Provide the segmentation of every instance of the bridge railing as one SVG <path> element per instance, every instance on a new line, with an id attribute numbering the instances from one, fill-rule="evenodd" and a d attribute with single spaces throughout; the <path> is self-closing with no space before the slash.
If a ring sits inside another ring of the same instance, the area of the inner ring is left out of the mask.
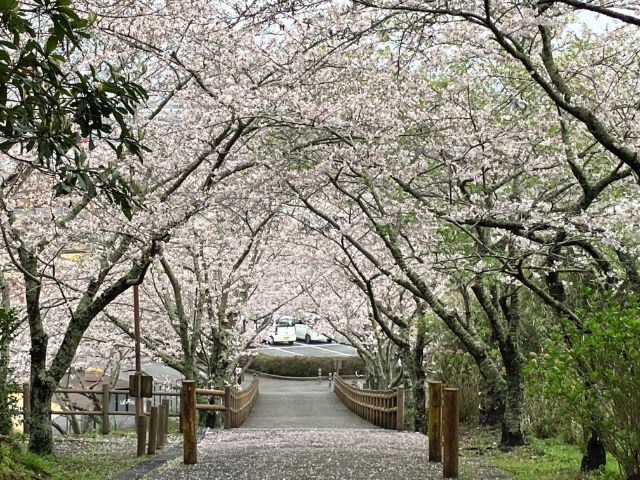
<path id="1" fill-rule="evenodd" d="M 340 400 L 353 412 L 365 420 L 377 426 L 387 429 L 392 429 L 400 431 L 404 430 L 404 390 L 402 386 L 395 389 L 383 390 L 377 390 L 361 389 L 348 384 L 337 372 L 333 377 L 334 379 L 334 391 Z"/>
<path id="2" fill-rule="evenodd" d="M 205 410 L 222 411 L 225 415 L 225 428 L 237 428 L 241 426 L 249 415 L 257 399 L 259 391 L 259 380 L 256 375 L 248 389 L 241 391 L 235 390 L 232 386 L 227 386 L 222 390 L 195 388 L 195 381 L 183 381 L 181 391 L 181 417 L 183 428 L 183 434 L 184 464 L 197 464 L 197 439 L 196 432 L 197 418 L 196 410 Z M 224 404 L 202 404 L 197 402 L 198 395 L 224 399 Z"/>
<path id="3" fill-rule="evenodd" d="M 225 428 L 238 428 L 245 422 L 254 406 L 258 396 L 259 388 L 259 382 L 258 377 L 255 377 L 249 388 L 243 391 L 238 391 L 234 390 L 229 387 L 225 387 L 225 404 L 226 408 L 225 417 Z"/>

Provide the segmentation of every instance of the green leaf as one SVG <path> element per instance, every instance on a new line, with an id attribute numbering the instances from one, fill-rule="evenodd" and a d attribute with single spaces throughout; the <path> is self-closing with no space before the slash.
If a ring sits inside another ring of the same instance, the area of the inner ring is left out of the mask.
<path id="1" fill-rule="evenodd" d="M 55 50 L 58 45 L 58 39 L 55 35 L 51 35 L 48 39 L 45 45 L 44 52 L 46 56 L 49 56 Z"/>
<path id="2" fill-rule="evenodd" d="M 4 14 L 14 12 L 18 9 L 18 4 L 17 0 L 0 0 L 0 11 Z"/>

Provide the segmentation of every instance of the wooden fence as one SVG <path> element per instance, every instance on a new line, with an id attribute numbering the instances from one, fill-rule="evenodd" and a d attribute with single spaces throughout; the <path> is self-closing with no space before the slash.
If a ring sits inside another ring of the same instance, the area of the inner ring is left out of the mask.
<path id="1" fill-rule="evenodd" d="M 181 392 L 181 409 L 183 432 L 183 455 L 185 464 L 197 464 L 197 439 L 196 435 L 197 415 L 197 410 L 204 410 L 223 411 L 225 415 L 225 428 L 237 428 L 241 426 L 249 415 L 257 399 L 259 391 L 259 378 L 255 375 L 252 382 L 247 390 L 239 391 L 227 385 L 224 390 L 197 389 L 194 381 L 183 381 Z M 204 396 L 224 399 L 224 404 L 205 404 L 197 403 L 197 396 Z"/>
<path id="2" fill-rule="evenodd" d="M 258 396 L 259 386 L 258 377 L 255 377 L 252 383 L 248 389 L 244 391 L 237 391 L 228 387 L 225 388 L 225 404 L 227 407 L 225 417 L 225 428 L 238 428 L 245 422 L 254 406 Z"/>
<path id="3" fill-rule="evenodd" d="M 382 428 L 389 429 L 394 429 L 400 431 L 404 431 L 404 391 L 403 387 L 387 390 L 373 390 L 361 389 L 350 385 L 336 373 L 334 376 L 334 391 L 340 400 L 352 411 L 362 418 Z"/>
<path id="4" fill-rule="evenodd" d="M 428 436 L 428 457 L 430 462 L 443 462 L 443 478 L 458 478 L 459 468 L 459 423 L 460 393 L 458 388 L 444 388 L 441 381 L 429 381 L 429 404 Z"/>
<path id="5" fill-rule="evenodd" d="M 81 395 L 92 400 L 92 410 L 52 410 L 51 415 L 74 416 L 101 416 L 101 433 L 107 435 L 110 431 L 110 416 L 135 416 L 135 410 L 129 410 L 129 402 L 130 398 L 128 389 L 111 389 L 108 384 L 102 384 L 100 389 L 80 389 L 60 388 L 55 390 L 54 394 L 58 396 L 65 395 Z M 173 396 L 177 401 L 180 396 L 180 392 L 166 391 L 153 391 L 153 403 L 160 405 L 167 405 L 166 417 L 180 417 L 177 403 L 172 401 Z M 24 434 L 29 434 L 30 398 L 30 387 L 28 383 L 22 385 L 21 392 L 23 396 L 23 430 Z M 124 397 L 126 402 L 121 411 L 119 407 L 120 397 Z M 111 400 L 115 397 L 114 409 L 110 409 Z M 175 409 L 171 410 L 172 403 L 176 405 Z M 150 410 L 144 414 L 149 417 Z"/>

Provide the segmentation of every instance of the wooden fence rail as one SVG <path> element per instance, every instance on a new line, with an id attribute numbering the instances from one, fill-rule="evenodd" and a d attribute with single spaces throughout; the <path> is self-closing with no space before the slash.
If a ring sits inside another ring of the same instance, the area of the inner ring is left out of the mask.
<path id="1" fill-rule="evenodd" d="M 244 423 L 254 406 L 258 396 L 259 388 L 259 384 L 258 377 L 255 377 L 252 383 L 248 389 L 243 391 L 237 391 L 228 386 L 225 389 L 225 404 L 227 408 L 225 416 L 225 428 L 238 428 Z"/>
<path id="2" fill-rule="evenodd" d="M 394 429 L 400 431 L 404 430 L 404 392 L 403 387 L 387 390 L 370 390 L 357 388 L 350 385 L 336 373 L 333 377 L 334 379 L 334 391 L 340 400 L 352 411 L 362 418 L 377 426 L 387 429 Z"/>
<path id="3" fill-rule="evenodd" d="M 195 389 L 195 381 L 183 381 L 181 392 L 181 422 L 183 426 L 183 460 L 185 464 L 197 464 L 197 439 L 196 435 L 197 415 L 198 410 L 224 411 L 225 423 L 225 428 L 237 428 L 242 425 L 250 413 L 257 399 L 259 391 L 259 378 L 255 375 L 252 382 L 247 390 L 239 391 L 230 386 L 226 386 L 224 390 Z M 197 395 L 225 399 L 223 404 L 208 404 L 197 403 Z"/>
<path id="4" fill-rule="evenodd" d="M 101 416 L 101 432 L 106 435 L 110 432 L 110 424 L 109 417 L 116 416 L 135 416 L 135 410 L 129 410 L 129 400 L 136 398 L 129 395 L 129 389 L 112 389 L 106 384 L 102 384 L 99 389 L 58 388 L 54 391 L 54 395 L 81 395 L 95 400 L 92 406 L 96 406 L 98 410 L 51 410 L 51 415 L 72 416 Z M 153 391 L 153 399 L 157 400 L 156 404 L 167 404 L 167 417 L 180 417 L 179 406 L 173 410 L 170 409 L 171 402 L 165 401 L 174 396 L 179 401 L 180 391 Z M 26 382 L 18 392 L 23 394 L 23 407 L 22 411 L 23 421 L 23 430 L 24 434 L 29 434 L 30 400 L 30 385 Z M 120 410 L 120 396 L 124 396 L 126 404 L 123 410 Z M 110 409 L 111 400 L 115 396 L 115 410 Z M 150 410 L 143 415 L 150 416 Z"/>

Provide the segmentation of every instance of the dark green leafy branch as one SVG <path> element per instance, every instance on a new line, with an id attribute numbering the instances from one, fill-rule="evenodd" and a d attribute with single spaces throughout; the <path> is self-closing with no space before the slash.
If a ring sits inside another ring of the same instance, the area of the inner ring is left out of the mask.
<path id="1" fill-rule="evenodd" d="M 89 29 L 94 17 L 82 18 L 72 9 L 70 0 L 35 0 L 27 5 L 13 0 L 0 0 L 0 145 L 0 150 L 18 164 L 56 177 L 55 193 L 58 197 L 79 190 L 94 195 L 98 190 L 111 202 L 119 206 L 129 219 L 136 204 L 129 184 L 118 171 L 118 162 L 127 155 L 133 155 L 142 161 L 143 152 L 148 150 L 143 144 L 143 131 L 131 128 L 130 119 L 136 114 L 136 108 L 148 98 L 145 88 L 129 80 L 111 64 L 99 69 L 90 64 L 87 69 L 72 71 L 68 60 L 80 52 L 83 41 L 90 37 Z M 116 161 L 105 164 L 92 165 L 86 153 L 96 148 L 100 139 L 113 150 Z M 18 168 L 15 175 L 4 180 L 8 184 L 24 170 Z"/>

